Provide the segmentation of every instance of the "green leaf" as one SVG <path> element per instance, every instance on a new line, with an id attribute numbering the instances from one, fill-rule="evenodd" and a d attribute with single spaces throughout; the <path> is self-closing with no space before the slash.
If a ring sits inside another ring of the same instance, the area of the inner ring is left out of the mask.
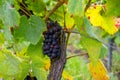
<path id="1" fill-rule="evenodd" d="M 5 76 L 13 76 L 17 75 L 20 71 L 20 70 L 19 66 L 20 62 L 17 57 L 13 55 L 9 52 L 0 52 L 0 74 L 4 75 Z"/>
<path id="2" fill-rule="evenodd" d="M 5 0 L 1 0 L 0 7 L 0 18 L 2 21 L 4 25 L 4 31 L 5 35 L 4 33 L 6 40 L 11 41 L 12 40 L 12 36 L 10 31 L 9 28 L 12 27 L 18 26 L 19 20 L 19 15 L 16 9 L 11 6 L 14 5 L 13 1 L 11 0 L 7 1 Z"/>
<path id="3" fill-rule="evenodd" d="M 72 14 L 82 16 L 84 15 L 85 4 L 86 0 L 69 0 L 68 3 L 68 9 L 71 15 Z"/>
<path id="4" fill-rule="evenodd" d="M 0 33 L 0 45 L 1 47 L 4 43 L 4 37 L 3 33 Z"/>
<path id="5" fill-rule="evenodd" d="M 32 57 L 31 55 L 32 60 L 32 64 L 31 65 L 33 76 L 36 76 L 38 80 L 45 80 L 46 78 L 46 74 L 47 74 L 44 68 L 45 64 L 44 62 L 44 58 L 38 56 L 34 56 Z"/>
<path id="6" fill-rule="evenodd" d="M 85 17 L 84 16 L 84 21 L 86 32 L 92 37 L 97 38 L 97 37 L 94 32 L 92 28 L 92 26 L 89 20 Z"/>
<path id="7" fill-rule="evenodd" d="M 62 21 L 63 22 L 64 17 L 63 13 L 64 15 L 63 8 L 65 6 L 62 6 L 58 8 L 50 17 L 53 21 L 58 21 L 58 22 Z"/>
<path id="8" fill-rule="evenodd" d="M 36 56 L 41 56 L 42 57 L 43 56 L 42 47 L 43 40 L 42 39 L 35 45 L 30 44 L 27 50 L 27 55 L 31 56 L 31 57 L 35 55 L 35 56 L 38 55 Z"/>
<path id="9" fill-rule="evenodd" d="M 103 46 L 102 45 L 99 58 L 104 58 L 105 56 L 108 52 L 107 48 Z"/>
<path id="10" fill-rule="evenodd" d="M 46 76 L 47 73 L 46 72 L 44 69 L 37 68 L 33 68 L 33 73 L 35 77 L 36 75 L 37 79 L 38 80 L 46 80 L 47 77 Z"/>
<path id="11" fill-rule="evenodd" d="M 64 70 L 68 73 L 69 73 L 69 75 L 73 77 L 73 80 L 91 80 L 90 77 L 91 79 L 90 73 L 88 69 L 88 65 L 87 67 L 88 63 L 87 65 L 88 62 L 84 60 L 84 57 L 82 57 L 76 56 L 78 57 L 74 57 L 70 59 L 69 58 L 66 64 L 66 66 Z M 62 79 L 65 80 L 67 79 Z M 83 76 L 83 74 L 84 74 L 84 75 Z M 68 77 L 69 79 L 69 76 Z"/>
<path id="12" fill-rule="evenodd" d="M 4 26 L 8 27 L 13 26 L 18 26 L 19 20 L 19 15 L 17 11 L 18 10 L 14 10 L 16 9 L 12 7 L 13 3 L 10 3 L 13 1 L 9 2 L 11 1 L 2 1 L 2 4 L 0 4 L 0 17 L 2 20 L 4 24 Z"/>
<path id="13" fill-rule="evenodd" d="M 13 80 L 15 78 L 8 76 L 4 76 L 4 80 Z"/>
<path id="14" fill-rule="evenodd" d="M 110 16 L 120 16 L 120 4 L 119 6 L 120 0 L 107 0 L 106 9 L 107 7 L 107 14 L 105 15 Z"/>
<path id="15" fill-rule="evenodd" d="M 34 12 L 37 13 L 39 13 L 43 11 L 45 7 L 45 5 L 43 1 L 44 0 L 27 0 L 28 8 Z"/>
<path id="16" fill-rule="evenodd" d="M 115 44 L 116 42 L 119 46 L 120 44 L 120 36 L 117 36 L 115 39 Z"/>
<path id="17" fill-rule="evenodd" d="M 30 68 L 30 64 L 26 63 L 28 62 L 22 61 L 22 63 L 20 65 L 20 71 L 19 75 L 16 76 L 16 80 L 24 80 L 26 76 L 27 75 L 28 75 Z"/>
<path id="18" fill-rule="evenodd" d="M 17 39 L 24 40 L 31 42 L 33 44 L 37 44 L 40 39 L 41 36 L 43 31 L 44 30 L 46 25 L 45 24 L 44 22 L 40 17 L 32 15 L 32 17 L 31 15 L 29 19 L 28 19 L 24 16 L 21 17 L 20 22 L 20 26 L 17 30 L 16 28 L 15 34 L 15 38 Z"/>
<path id="19" fill-rule="evenodd" d="M 81 44 L 83 47 L 84 48 L 88 51 L 88 56 L 89 54 L 90 59 L 92 62 L 96 62 L 99 58 L 100 53 L 102 45 L 101 43 L 94 39 L 90 38 L 89 38 L 82 36 L 81 39 Z"/>

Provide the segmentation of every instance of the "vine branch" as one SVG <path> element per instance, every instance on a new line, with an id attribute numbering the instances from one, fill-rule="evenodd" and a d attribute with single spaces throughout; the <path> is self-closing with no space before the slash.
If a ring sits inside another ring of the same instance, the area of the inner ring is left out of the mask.
<path id="1" fill-rule="evenodd" d="M 72 30 L 64 30 L 65 33 L 71 33 L 78 34 L 87 38 L 89 38 L 97 41 L 103 44 L 107 47 L 109 46 L 115 50 L 117 50 L 118 54 L 120 51 L 119 47 L 118 47 L 114 45 L 110 45 L 101 40 L 92 38 L 92 37 L 86 35 L 76 31 Z"/>
<path id="2" fill-rule="evenodd" d="M 74 57 L 87 55 L 87 53 L 80 53 L 82 54 L 78 54 L 72 55 L 66 58 L 69 59 L 70 59 Z"/>
<path id="3" fill-rule="evenodd" d="M 60 0 L 54 7 L 54 8 L 42 19 L 46 21 L 58 8 L 66 1 L 64 0 Z"/>
<path id="4" fill-rule="evenodd" d="M 92 0 L 89 0 L 85 8 L 85 11 L 83 12 L 86 12 L 90 5 L 91 1 Z"/>

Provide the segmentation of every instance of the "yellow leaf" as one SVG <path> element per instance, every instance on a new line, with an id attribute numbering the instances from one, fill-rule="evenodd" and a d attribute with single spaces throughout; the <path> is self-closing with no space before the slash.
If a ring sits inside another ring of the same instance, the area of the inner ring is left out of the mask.
<path id="1" fill-rule="evenodd" d="M 72 29 L 74 24 L 74 20 L 72 15 L 69 14 L 71 13 L 66 13 L 65 16 L 65 20 L 66 28 L 68 29 Z M 64 26 L 64 20 L 58 23 L 61 24 L 59 25 Z"/>
<path id="2" fill-rule="evenodd" d="M 64 70 L 62 74 L 63 78 L 66 80 L 73 80 L 73 77 Z"/>
<path id="3" fill-rule="evenodd" d="M 101 15 L 99 13 L 102 9 L 103 8 L 99 5 L 100 6 L 95 5 L 97 6 L 92 6 L 87 10 L 86 15 L 89 19 L 91 23 L 95 26 L 101 26 L 103 21 L 103 19 Z"/>
<path id="4" fill-rule="evenodd" d="M 50 60 L 48 59 L 44 61 L 45 64 L 44 68 L 47 72 L 49 70 L 50 66 Z"/>
<path id="5" fill-rule="evenodd" d="M 113 34 L 117 32 L 118 30 L 116 26 L 115 27 L 115 22 L 113 17 L 103 17 L 103 21 L 102 28 L 110 34 Z"/>
<path id="6" fill-rule="evenodd" d="M 88 66 L 93 78 L 93 79 L 98 80 L 110 80 L 106 69 L 104 65 L 101 60 L 97 60 L 99 61 L 95 64 L 92 63 L 94 62 L 90 62 Z"/>
<path id="7" fill-rule="evenodd" d="M 113 17 L 111 17 L 101 16 L 100 11 L 102 10 L 103 6 L 101 5 L 94 5 L 96 6 L 92 6 L 87 10 L 86 15 L 90 21 L 93 26 L 100 27 L 110 34 L 113 34 L 117 32 L 118 30 L 115 26 L 115 22 Z"/>
<path id="8" fill-rule="evenodd" d="M 69 30 L 70 29 L 72 28 L 74 24 L 74 20 L 72 16 L 71 18 L 71 15 L 68 13 L 67 12 L 65 19 L 66 17 L 66 26 Z"/>

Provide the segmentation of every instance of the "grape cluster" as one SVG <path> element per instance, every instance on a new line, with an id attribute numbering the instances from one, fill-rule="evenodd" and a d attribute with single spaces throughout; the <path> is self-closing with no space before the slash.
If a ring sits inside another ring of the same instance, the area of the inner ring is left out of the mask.
<path id="1" fill-rule="evenodd" d="M 58 26 L 60 25 L 56 22 L 47 22 L 47 31 L 44 31 L 43 33 L 45 40 L 44 38 L 43 45 L 43 53 L 49 57 L 51 58 L 49 59 L 52 59 L 59 58 L 61 54 L 60 49 L 60 42 L 61 30 L 62 30 L 61 26 Z"/>

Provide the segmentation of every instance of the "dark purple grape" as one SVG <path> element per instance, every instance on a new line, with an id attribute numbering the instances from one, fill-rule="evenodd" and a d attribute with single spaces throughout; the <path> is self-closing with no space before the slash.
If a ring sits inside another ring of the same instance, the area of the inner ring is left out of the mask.
<path id="1" fill-rule="evenodd" d="M 49 34 L 53 34 L 54 33 L 53 29 L 50 29 L 49 32 Z"/>
<path id="2" fill-rule="evenodd" d="M 49 54 L 50 52 L 51 51 L 47 50 L 43 52 L 45 54 Z"/>
<path id="3" fill-rule="evenodd" d="M 49 38 L 49 35 L 44 35 L 44 38 L 47 39 Z"/>
<path id="4" fill-rule="evenodd" d="M 49 50 L 50 46 L 49 45 L 45 45 L 44 47 L 43 45 L 43 50 Z"/>
<path id="5" fill-rule="evenodd" d="M 51 45 L 52 44 L 48 42 L 47 45 Z"/>
<path id="6" fill-rule="evenodd" d="M 52 59 L 57 57 L 55 53 L 52 53 L 50 56 L 51 60 Z"/>
<path id="7" fill-rule="evenodd" d="M 49 35 L 49 39 L 52 39 L 54 37 L 51 35 Z"/>
<path id="8" fill-rule="evenodd" d="M 58 42 L 54 41 L 53 40 L 52 45 L 56 45 L 57 43 Z"/>
<path id="9" fill-rule="evenodd" d="M 52 39 L 49 39 L 48 42 L 51 43 L 52 41 Z"/>
<path id="10" fill-rule="evenodd" d="M 49 39 L 45 39 L 44 43 L 48 43 L 49 41 Z"/>
<path id="11" fill-rule="evenodd" d="M 43 42 L 43 53 L 49 57 L 51 58 L 49 59 L 53 59 L 59 57 L 60 57 L 60 37 L 62 28 L 61 28 L 57 22 L 47 22 L 47 31 L 44 32 L 44 36 L 45 40 Z"/>
<path id="12" fill-rule="evenodd" d="M 52 49 L 54 50 L 51 52 L 56 53 L 58 52 L 58 49 Z"/>
<path id="13" fill-rule="evenodd" d="M 54 48 L 59 49 L 61 47 L 57 45 L 55 46 L 54 47 Z"/>

